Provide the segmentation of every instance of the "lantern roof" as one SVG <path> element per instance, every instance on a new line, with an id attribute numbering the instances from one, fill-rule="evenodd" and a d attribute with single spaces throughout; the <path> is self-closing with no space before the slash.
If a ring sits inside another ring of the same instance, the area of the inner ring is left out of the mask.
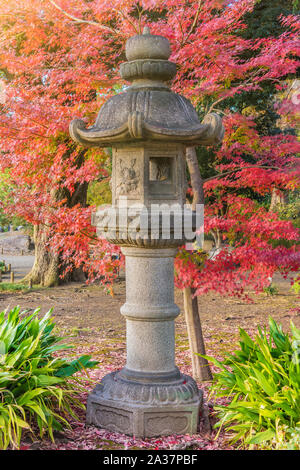
<path id="1" fill-rule="evenodd" d="M 70 125 L 70 134 L 74 141 L 85 146 L 109 147 L 117 144 L 150 141 L 178 142 L 187 145 L 213 145 L 222 141 L 224 134 L 224 130 L 221 119 L 217 113 L 208 114 L 201 123 L 191 102 L 184 97 L 171 91 L 168 83 L 176 74 L 176 64 L 168 60 L 171 53 L 169 41 L 165 37 L 150 34 L 149 28 L 146 27 L 141 35 L 137 35 L 127 40 L 125 52 L 128 62 L 121 64 L 120 73 L 123 79 L 130 81 L 132 85 L 123 92 L 111 97 L 101 108 L 94 125 L 87 128 L 84 120 L 74 119 Z"/>

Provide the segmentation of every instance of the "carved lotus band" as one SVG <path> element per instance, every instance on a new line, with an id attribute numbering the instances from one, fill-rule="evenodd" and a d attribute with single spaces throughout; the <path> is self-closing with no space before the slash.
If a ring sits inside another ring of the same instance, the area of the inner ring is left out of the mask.
<path id="1" fill-rule="evenodd" d="M 199 401 L 200 392 L 195 381 L 191 377 L 181 374 L 180 379 L 169 384 L 149 384 L 127 381 L 121 378 L 118 372 L 113 372 L 107 375 L 102 379 L 101 383 L 96 386 L 90 399 L 93 400 L 93 395 L 100 395 L 102 399 L 125 403 L 132 405 L 143 405 L 148 406 L 163 405 L 170 405 L 191 404 Z"/>
<path id="2" fill-rule="evenodd" d="M 108 232 L 98 232 L 97 230 L 97 235 L 111 243 L 124 247 L 133 246 L 143 248 L 175 248 L 183 245 L 187 241 L 184 239 L 180 240 L 171 236 L 169 239 L 165 239 L 159 238 L 159 234 L 156 238 L 150 235 L 141 236 L 139 233 L 126 233 L 115 234 Z"/>
<path id="3" fill-rule="evenodd" d="M 92 214 L 92 225 L 97 226 L 97 233 L 98 237 L 105 239 L 111 243 L 123 246 L 135 246 L 143 248 L 155 248 L 178 247 L 188 242 L 193 243 L 196 238 L 196 230 L 199 229 L 202 219 L 197 217 L 196 211 L 182 212 L 176 214 L 167 212 L 167 223 L 165 223 L 164 214 L 160 212 L 148 211 L 146 217 L 138 213 L 134 215 L 129 215 L 126 211 L 122 216 L 122 211 L 114 206 L 110 206 Z M 111 211 L 116 216 L 111 218 Z"/>

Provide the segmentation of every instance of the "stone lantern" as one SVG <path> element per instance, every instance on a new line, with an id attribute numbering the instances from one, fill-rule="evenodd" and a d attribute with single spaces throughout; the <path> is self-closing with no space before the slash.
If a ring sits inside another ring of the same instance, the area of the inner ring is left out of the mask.
<path id="1" fill-rule="evenodd" d="M 88 128 L 82 120 L 76 119 L 69 125 L 72 139 L 83 146 L 112 147 L 112 206 L 98 211 L 94 219 L 98 235 L 115 244 L 120 245 L 126 260 L 126 302 L 121 309 L 127 324 L 127 362 L 124 368 L 106 375 L 89 396 L 87 407 L 87 422 L 106 429 L 139 437 L 148 437 L 196 432 L 202 403 L 202 392 L 191 377 L 182 374 L 175 365 L 174 319 L 179 315 L 179 309 L 174 302 L 174 259 L 177 248 L 185 243 L 185 237 L 176 233 L 176 216 L 170 212 L 168 237 L 163 226 L 163 214 L 160 208 L 183 208 L 186 199 L 185 146 L 211 145 L 222 141 L 224 131 L 220 117 L 216 114 L 207 115 L 201 124 L 191 103 L 184 97 L 174 93 L 169 89 L 168 82 L 176 75 L 176 65 L 168 60 L 171 53 L 169 42 L 165 37 L 150 34 L 149 28 L 145 28 L 142 35 L 136 35 L 126 42 L 126 55 L 128 62 L 122 64 L 120 70 L 122 78 L 133 83 L 125 91 L 112 97 L 103 105 L 93 126 Z"/>

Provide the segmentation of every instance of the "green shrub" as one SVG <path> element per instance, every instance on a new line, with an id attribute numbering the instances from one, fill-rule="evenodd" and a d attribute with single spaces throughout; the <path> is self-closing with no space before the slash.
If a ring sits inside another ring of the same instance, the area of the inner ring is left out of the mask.
<path id="1" fill-rule="evenodd" d="M 0 285 L 0 291 L 21 291 L 28 290 L 28 286 L 27 286 L 23 284 L 19 284 L 7 282 L 1 282 Z"/>
<path id="2" fill-rule="evenodd" d="M 263 289 L 263 290 L 267 295 L 272 296 L 278 294 L 278 287 L 277 289 L 276 285 L 272 284 L 268 286 Z"/>
<path id="3" fill-rule="evenodd" d="M 87 200 L 88 204 L 93 205 L 99 206 L 103 204 L 111 204 L 112 199 L 112 195 L 111 190 L 109 183 L 109 180 L 105 179 L 107 180 L 98 181 L 94 181 L 90 183 L 88 187 Z"/>
<path id="4" fill-rule="evenodd" d="M 296 283 L 295 281 L 291 288 L 297 295 L 300 294 L 300 281 L 296 281 Z"/>
<path id="5" fill-rule="evenodd" d="M 233 433 L 233 442 L 239 441 L 243 445 L 252 447 L 287 448 L 300 448 L 299 430 L 300 426 L 300 331 L 291 323 L 292 337 L 282 331 L 282 327 L 270 317 L 268 333 L 258 328 L 258 333 L 253 341 L 243 329 L 240 329 L 240 349 L 231 354 L 227 354 L 222 363 L 213 358 L 206 357 L 222 370 L 215 375 L 212 391 L 215 396 L 222 397 L 229 397 L 232 401 L 226 406 L 216 406 L 217 415 L 219 420 L 215 427 L 225 428 Z"/>
<path id="6" fill-rule="evenodd" d="M 63 351 L 72 347 L 64 344 L 58 344 L 62 338 L 54 335 L 52 331 L 55 326 L 51 319 L 51 309 L 42 319 L 38 318 L 39 308 L 29 315 L 25 312 L 20 313 L 20 308 L 16 307 L 7 313 L 5 312 L 0 313 L 0 449 L 5 449 L 9 446 L 15 448 L 19 447 L 23 430 L 27 430 L 32 436 L 38 431 L 41 437 L 46 433 L 53 441 L 53 431 L 69 427 L 68 418 L 76 418 L 75 407 L 84 408 L 78 399 L 79 392 L 83 390 L 80 378 L 72 376 L 79 370 L 94 367 L 97 363 L 90 360 L 90 356 L 83 356 L 71 362 L 53 354 L 59 351 Z"/>

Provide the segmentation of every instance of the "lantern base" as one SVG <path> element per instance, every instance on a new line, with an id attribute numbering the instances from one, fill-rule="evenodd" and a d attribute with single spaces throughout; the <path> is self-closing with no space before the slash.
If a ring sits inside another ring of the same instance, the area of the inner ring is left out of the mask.
<path id="1" fill-rule="evenodd" d="M 122 376 L 122 370 L 105 376 L 88 397 L 86 422 L 90 424 L 109 430 L 141 438 L 179 434 L 196 434 L 198 426 L 200 413 L 203 401 L 203 392 L 199 390 L 195 381 L 190 377 L 179 373 L 176 380 L 162 382 L 158 376 L 156 382 L 154 376 L 149 377 L 149 381 L 134 381 L 128 380 Z"/>

